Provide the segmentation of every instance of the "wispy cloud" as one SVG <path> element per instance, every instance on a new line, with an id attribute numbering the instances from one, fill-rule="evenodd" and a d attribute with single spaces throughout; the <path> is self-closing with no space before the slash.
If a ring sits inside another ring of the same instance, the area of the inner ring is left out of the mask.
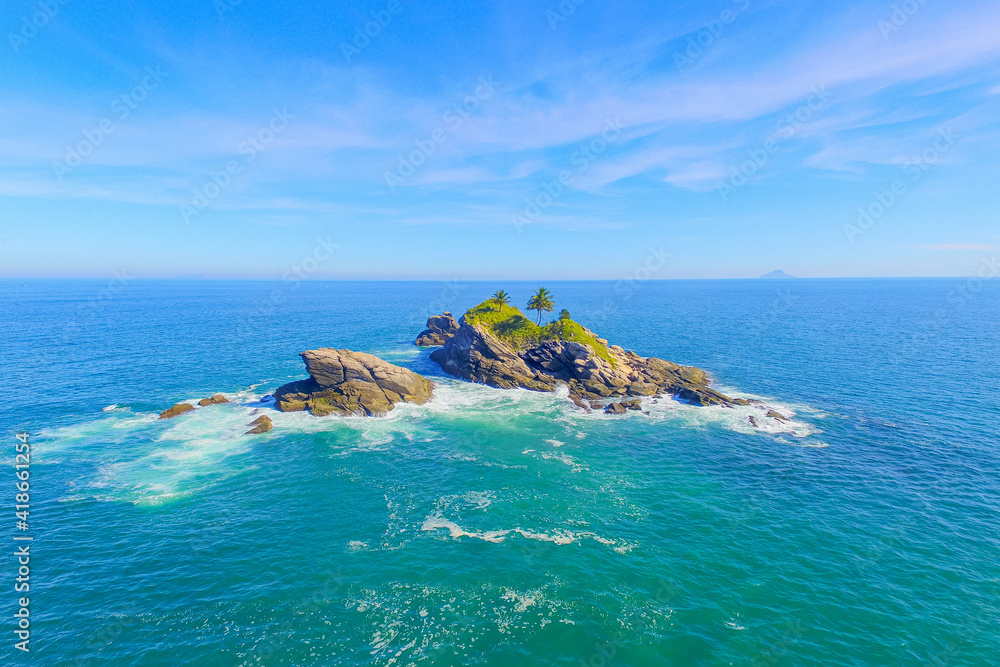
<path id="1" fill-rule="evenodd" d="M 999 247 L 983 244 L 930 244 L 915 246 L 920 249 L 929 250 L 964 251 L 975 251 L 973 250 L 990 251 L 997 250 Z"/>

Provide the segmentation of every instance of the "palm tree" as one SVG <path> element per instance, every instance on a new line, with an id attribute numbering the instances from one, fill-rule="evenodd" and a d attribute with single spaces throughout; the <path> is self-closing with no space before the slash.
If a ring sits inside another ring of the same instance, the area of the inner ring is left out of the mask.
<path id="1" fill-rule="evenodd" d="M 542 312 L 552 312 L 553 308 L 553 302 L 551 293 L 547 289 L 540 287 L 528 302 L 527 309 L 537 311 L 537 320 L 536 325 L 540 325 L 540 321 Z"/>
<path id="2" fill-rule="evenodd" d="M 564 320 L 572 319 L 571 318 L 569 311 L 565 309 L 562 309 L 559 316 L 559 319 Z"/>
<path id="3" fill-rule="evenodd" d="M 499 290 L 492 295 L 491 301 L 499 306 L 509 305 L 510 299 L 509 294 L 503 290 Z"/>

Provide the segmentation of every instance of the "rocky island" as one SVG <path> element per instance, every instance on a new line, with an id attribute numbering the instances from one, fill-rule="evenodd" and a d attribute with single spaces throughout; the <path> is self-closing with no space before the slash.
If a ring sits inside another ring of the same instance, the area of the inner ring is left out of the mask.
<path id="1" fill-rule="evenodd" d="M 386 415 L 398 402 L 424 403 L 431 398 L 433 385 L 429 380 L 407 369 L 393 365 L 370 354 L 343 349 L 322 348 L 301 353 L 310 378 L 283 385 L 274 394 L 277 409 L 284 412 L 307 411 L 319 417 L 332 414 L 378 416 Z"/>
<path id="2" fill-rule="evenodd" d="M 429 355 L 448 375 L 502 389 L 521 388 L 548 393 L 565 384 L 574 403 L 585 410 L 602 409 L 611 415 L 641 410 L 643 397 L 673 396 L 699 406 L 733 406 L 756 404 L 762 412 L 769 409 L 757 400 L 730 397 L 712 388 L 705 370 L 652 357 L 644 357 L 613 344 L 572 319 L 564 309 L 555 320 L 543 325 L 540 314 L 552 311 L 551 294 L 541 288 L 527 305 L 539 313 L 535 323 L 509 303 L 509 296 L 501 290 L 456 320 L 449 312 L 427 318 L 427 329 L 416 338 L 415 345 L 440 347 Z M 425 403 L 432 398 L 433 384 L 427 378 L 370 354 L 343 349 L 321 348 L 300 353 L 310 377 L 283 385 L 274 392 L 275 409 L 284 412 L 307 411 L 316 416 L 338 415 L 385 416 L 398 402 Z M 274 427 L 271 419 L 264 414 L 249 424 L 247 435 L 266 433 Z M 181 403 L 160 414 L 163 420 L 197 409 L 192 404 Z M 218 394 L 197 402 L 200 407 L 230 402 L 225 396 Z M 786 422 L 786 417 L 770 409 L 763 417 Z M 750 425 L 760 428 L 757 416 L 748 416 Z"/>
<path id="3" fill-rule="evenodd" d="M 448 374 L 470 381 L 501 388 L 519 387 L 537 391 L 553 391 L 560 384 L 567 384 L 573 403 L 588 409 L 601 407 L 612 413 L 622 413 L 629 409 L 639 409 L 638 397 L 673 395 L 699 406 L 719 405 L 728 406 L 750 404 L 747 399 L 731 398 L 711 388 L 708 377 L 703 370 L 652 357 L 645 358 L 610 343 L 573 320 L 565 309 L 558 319 L 546 325 L 531 322 L 518 308 L 510 305 L 505 293 L 499 291 L 494 297 L 467 311 L 461 318 L 458 330 L 431 357 Z M 551 300 L 546 309 L 544 301 L 541 310 L 551 310 Z M 632 399 L 616 402 L 619 398 Z"/>

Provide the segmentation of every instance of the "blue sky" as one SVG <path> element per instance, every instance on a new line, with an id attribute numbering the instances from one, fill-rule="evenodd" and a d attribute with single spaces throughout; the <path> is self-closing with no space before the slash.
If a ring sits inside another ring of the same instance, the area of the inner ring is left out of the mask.
<path id="1" fill-rule="evenodd" d="M 266 0 L 196 0 L 131 2 L 7 0 L 0 10 L 0 276 L 186 277 L 279 279 L 293 269 L 318 279 L 620 278 L 652 265 L 654 279 L 753 277 L 777 268 L 806 277 L 969 275 L 1000 247 L 1000 5 L 991 1 L 832 2 L 728 0 L 705 2 L 485 2 L 417 1 L 307 3 Z"/>

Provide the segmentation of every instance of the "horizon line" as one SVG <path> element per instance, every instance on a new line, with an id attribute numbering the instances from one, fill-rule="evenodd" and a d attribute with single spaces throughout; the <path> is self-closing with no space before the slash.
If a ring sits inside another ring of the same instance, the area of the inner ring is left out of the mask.
<path id="1" fill-rule="evenodd" d="M 519 282 L 532 283 L 542 281 L 553 283 L 564 282 L 639 282 L 643 283 L 691 281 L 727 281 L 734 280 L 777 282 L 791 282 L 813 280 L 932 280 L 967 279 L 969 275 L 944 275 L 918 276 L 831 276 L 741 277 L 656 278 L 641 280 L 629 277 L 617 278 L 481 278 L 477 277 L 427 278 L 309 278 L 293 281 L 297 283 L 350 283 L 365 282 L 410 283 L 463 282 Z M 117 280 L 125 282 L 139 281 L 146 282 L 291 282 L 280 278 L 246 277 L 170 276 L 159 276 L 145 277 L 121 275 L 117 272 L 108 275 L 98 276 L 89 275 L 71 276 L 0 276 L 0 281 L 48 281 Z"/>

